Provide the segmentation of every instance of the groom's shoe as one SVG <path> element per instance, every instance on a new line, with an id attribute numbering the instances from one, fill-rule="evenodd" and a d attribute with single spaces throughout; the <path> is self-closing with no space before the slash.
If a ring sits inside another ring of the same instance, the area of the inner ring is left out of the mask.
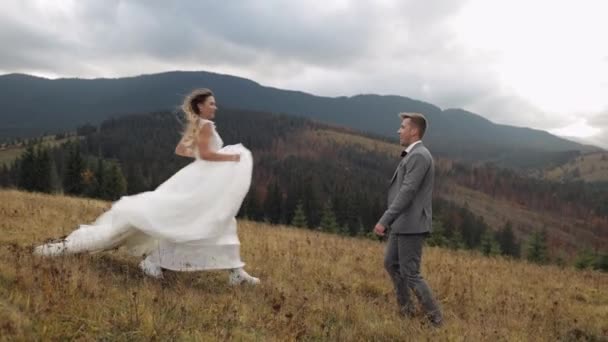
<path id="1" fill-rule="evenodd" d="M 151 262 L 146 259 L 145 259 L 140 262 L 139 266 L 145 275 L 158 279 L 162 279 L 163 275 L 161 267 Z"/>
<path id="2" fill-rule="evenodd" d="M 234 286 L 239 285 L 243 283 L 247 283 L 249 284 L 256 285 L 260 283 L 259 279 L 250 275 L 245 271 L 241 268 L 237 269 L 232 269 L 229 275 L 229 285 Z"/>
<path id="3" fill-rule="evenodd" d="M 443 318 L 441 312 L 435 312 L 437 313 L 429 314 L 427 315 L 430 325 L 435 328 L 439 328 L 443 326 Z"/>
<path id="4" fill-rule="evenodd" d="M 416 311 L 413 305 L 403 305 L 405 306 L 401 306 L 399 310 L 399 314 L 403 317 L 408 318 L 414 318 L 416 314 Z"/>

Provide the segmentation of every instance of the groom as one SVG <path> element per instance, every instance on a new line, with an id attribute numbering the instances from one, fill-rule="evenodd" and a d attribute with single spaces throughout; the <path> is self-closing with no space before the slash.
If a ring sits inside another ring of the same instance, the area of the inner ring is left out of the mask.
<path id="1" fill-rule="evenodd" d="M 426 130 L 427 122 L 423 114 L 413 113 L 400 113 L 402 121 L 399 131 L 400 144 L 406 148 L 401 154 L 402 159 L 392 177 L 388 195 L 388 208 L 375 226 L 374 230 L 377 235 L 384 236 L 390 228 L 384 263 L 386 269 L 393 281 L 401 314 L 410 317 L 414 316 L 415 308 L 409 294 L 411 288 L 433 326 L 441 326 L 443 321 L 441 311 L 432 295 L 432 291 L 420 274 L 420 266 L 424 239 L 430 234 L 432 222 L 432 196 L 434 176 L 434 167 L 433 158 L 429 151 L 421 142 Z"/>

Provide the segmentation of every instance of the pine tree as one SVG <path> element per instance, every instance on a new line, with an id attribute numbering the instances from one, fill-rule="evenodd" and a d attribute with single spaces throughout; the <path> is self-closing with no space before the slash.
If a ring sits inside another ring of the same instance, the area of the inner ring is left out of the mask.
<path id="1" fill-rule="evenodd" d="M 126 194 L 127 185 L 126 180 L 118 164 L 112 162 L 111 166 L 106 169 L 108 171 L 104 177 L 103 192 L 106 197 L 105 199 L 112 200 L 116 200 L 122 196 Z"/>
<path id="2" fill-rule="evenodd" d="M 322 230 L 329 232 L 337 233 L 339 231 L 339 227 L 337 223 L 336 218 L 331 205 L 331 201 L 327 201 L 324 206 L 322 213 L 320 226 Z"/>
<path id="3" fill-rule="evenodd" d="M 437 246 L 441 247 L 449 245 L 449 241 L 445 235 L 445 230 L 442 222 L 437 220 L 433 220 L 432 225 L 433 229 L 427 242 L 430 246 Z"/>
<path id="4" fill-rule="evenodd" d="M 356 199 L 354 195 L 347 196 L 346 201 L 346 207 L 345 205 L 346 215 L 345 224 L 347 228 L 347 234 L 351 236 L 357 236 L 360 230 L 360 224 L 359 226 L 360 219 L 357 215 L 357 210 Z"/>
<path id="5" fill-rule="evenodd" d="M 146 180 L 143 174 L 142 169 L 138 164 L 128 166 L 127 171 L 127 194 L 134 194 L 139 193 L 148 189 L 146 185 Z"/>
<path id="6" fill-rule="evenodd" d="M 585 269 L 593 266 L 596 256 L 593 252 L 593 251 L 587 248 L 579 252 L 575 261 L 575 267 L 578 269 Z"/>
<path id="7" fill-rule="evenodd" d="M 263 219 L 264 215 L 262 208 L 261 201 L 258 197 L 257 193 L 254 191 L 249 194 L 250 199 L 248 205 L 248 212 L 247 216 L 251 219 L 254 220 L 259 221 Z"/>
<path id="8" fill-rule="evenodd" d="M 270 186 L 264 205 L 265 213 L 270 223 L 275 224 L 282 223 L 283 203 L 283 197 L 279 186 L 278 181 L 274 181 Z"/>
<path id="9" fill-rule="evenodd" d="M 97 189 L 96 176 L 94 171 L 87 167 L 81 172 L 81 177 L 83 188 L 82 195 L 89 197 L 95 197 L 102 198 L 96 195 Z"/>
<path id="10" fill-rule="evenodd" d="M 451 237 L 450 237 L 448 246 L 452 249 L 458 250 L 459 249 L 464 249 L 466 246 L 461 232 L 459 229 L 455 229 L 453 232 Z"/>
<path id="11" fill-rule="evenodd" d="M 532 262 L 539 263 L 543 263 L 547 262 L 548 258 L 547 253 L 547 242 L 546 233 L 543 229 L 541 232 L 537 231 L 532 234 L 529 241 L 527 251 L 527 260 Z"/>
<path id="12" fill-rule="evenodd" d="M 317 227 L 320 223 L 319 212 L 322 211 L 319 207 L 320 200 L 318 193 L 312 180 L 307 178 L 308 186 L 304 187 L 302 201 L 303 203 L 304 211 L 306 215 L 309 227 Z"/>
<path id="13" fill-rule="evenodd" d="M 40 162 L 40 154 L 41 150 L 34 145 L 33 146 L 33 157 L 31 169 L 31 177 L 32 177 L 30 190 L 33 191 L 41 192 L 42 184 L 40 184 L 44 181 L 40 178 L 43 177 L 43 172 L 41 168 L 42 164 Z"/>
<path id="14" fill-rule="evenodd" d="M 365 236 L 365 235 L 368 231 L 369 230 L 365 229 L 365 226 L 362 219 L 359 216 L 357 224 L 358 229 L 357 232 L 358 237 L 359 236 Z"/>
<path id="15" fill-rule="evenodd" d="M 98 156 L 97 165 L 94 174 L 94 179 L 92 183 L 89 191 L 91 192 L 93 197 L 104 199 L 109 199 L 106 190 L 105 178 L 109 171 L 107 170 L 104 162 L 102 158 Z"/>
<path id="16" fill-rule="evenodd" d="M 61 182 L 54 159 L 51 156 L 50 169 L 50 173 L 49 177 L 50 183 L 50 192 L 55 193 L 60 192 L 62 189 Z"/>
<path id="17" fill-rule="evenodd" d="M 35 165 L 35 151 L 33 145 L 28 145 L 25 151 L 22 155 L 19 161 L 19 174 L 18 185 L 19 187 L 29 191 L 33 191 L 35 187 L 35 173 L 34 169 Z"/>
<path id="18" fill-rule="evenodd" d="M 12 185 L 11 182 L 10 175 L 10 171 L 6 164 L 3 164 L 0 173 L 0 186 L 5 187 Z"/>
<path id="19" fill-rule="evenodd" d="M 593 264 L 593 268 L 596 270 L 599 270 L 604 272 L 608 272 L 608 253 L 604 252 L 605 253 L 598 254 Z"/>
<path id="20" fill-rule="evenodd" d="M 464 208 L 460 208 L 460 214 L 462 218 L 462 221 L 459 229 L 462 235 L 463 240 L 467 248 L 472 249 L 478 246 L 481 239 L 482 231 L 479 230 L 478 224 L 475 220 L 473 215 L 468 209 L 468 203 L 466 203 Z"/>
<path id="21" fill-rule="evenodd" d="M 34 190 L 40 192 L 51 193 L 53 190 L 53 186 L 51 176 L 52 172 L 53 164 L 50 153 L 47 148 L 40 148 L 35 155 L 34 164 Z"/>
<path id="22" fill-rule="evenodd" d="M 16 158 L 10 167 L 8 167 L 8 178 L 7 180 L 8 186 L 12 186 L 19 187 L 19 185 L 21 174 L 21 158 Z"/>
<path id="23" fill-rule="evenodd" d="M 484 255 L 488 256 L 492 256 L 499 255 L 500 253 L 500 248 L 498 243 L 496 240 L 492 231 L 488 229 L 482 236 L 481 245 L 481 250 Z"/>
<path id="24" fill-rule="evenodd" d="M 293 226 L 303 228 L 308 226 L 308 224 L 306 216 L 304 210 L 302 201 L 300 199 L 297 204 L 291 224 Z"/>
<path id="25" fill-rule="evenodd" d="M 511 222 L 507 222 L 503 228 L 500 231 L 497 236 L 498 242 L 501 250 L 504 255 L 508 255 L 514 257 L 519 257 L 520 252 L 519 247 L 515 239 L 515 236 L 513 231 Z"/>
<path id="26" fill-rule="evenodd" d="M 63 184 L 65 193 L 75 195 L 79 195 L 83 193 L 85 187 L 83 182 L 82 175 L 85 169 L 85 163 L 80 153 L 80 148 L 78 144 L 74 144 L 71 148 L 69 153 L 67 157 L 66 164 L 65 172 L 63 180 Z"/>

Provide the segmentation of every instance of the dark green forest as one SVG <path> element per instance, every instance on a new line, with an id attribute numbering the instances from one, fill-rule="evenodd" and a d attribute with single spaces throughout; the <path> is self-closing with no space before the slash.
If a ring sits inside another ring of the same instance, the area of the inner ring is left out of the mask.
<path id="1" fill-rule="evenodd" d="M 252 111 L 222 110 L 215 123 L 225 144 L 242 143 L 252 151 L 254 158 L 253 183 L 238 215 L 243 218 L 355 236 L 375 238 L 370 232 L 387 205 L 385 197 L 389 179 L 400 157 L 367 149 L 358 145 L 319 141 L 303 133 L 321 130 L 354 134 L 358 133 L 301 118 Z M 15 187 L 31 191 L 56 192 L 116 201 L 120 196 L 152 190 L 192 160 L 174 154 L 175 145 L 179 139 L 182 124 L 179 116 L 168 111 L 148 114 L 132 115 L 107 120 L 98 125 L 86 125 L 79 127 L 72 141 L 55 148 L 39 148 L 32 139 L 23 155 L 10 166 L 0 169 L 0 186 Z M 493 167 L 474 168 L 455 162 L 449 170 L 437 169 L 434 205 L 434 231 L 428 244 L 454 248 L 476 249 L 487 255 L 505 255 L 513 257 L 525 257 L 534 262 L 549 262 L 546 231 L 540 230 L 524 241 L 518 240 L 509 221 L 498 231 L 490 229 L 481 217 L 438 196 L 445 183 L 454 181 L 502 196 L 517 199 L 522 196 L 545 209 L 563 210 L 562 206 L 574 200 L 580 205 L 571 210 L 579 210 L 597 201 L 606 192 L 594 192 L 579 184 L 558 189 L 559 198 L 545 204 L 544 199 L 556 191 L 545 183 L 524 183 L 513 171 L 502 171 Z M 601 255 L 595 254 L 589 258 L 589 267 L 601 268 Z M 605 215 L 605 206 L 596 206 L 594 210 Z"/>

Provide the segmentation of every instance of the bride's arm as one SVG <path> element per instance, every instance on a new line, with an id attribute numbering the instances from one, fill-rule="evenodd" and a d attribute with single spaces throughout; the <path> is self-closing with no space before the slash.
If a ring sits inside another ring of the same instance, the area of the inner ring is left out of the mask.
<path id="1" fill-rule="evenodd" d="M 198 147 L 200 158 L 204 160 L 211 161 L 231 161 L 236 162 L 240 161 L 240 155 L 236 154 L 223 154 L 214 152 L 209 148 L 209 144 L 213 133 L 212 128 L 210 123 L 204 124 L 199 133 L 198 140 Z"/>
<path id="2" fill-rule="evenodd" d="M 180 156 L 194 158 L 194 154 L 192 150 L 188 148 L 180 141 L 176 147 L 175 151 L 175 155 L 176 154 Z"/>

